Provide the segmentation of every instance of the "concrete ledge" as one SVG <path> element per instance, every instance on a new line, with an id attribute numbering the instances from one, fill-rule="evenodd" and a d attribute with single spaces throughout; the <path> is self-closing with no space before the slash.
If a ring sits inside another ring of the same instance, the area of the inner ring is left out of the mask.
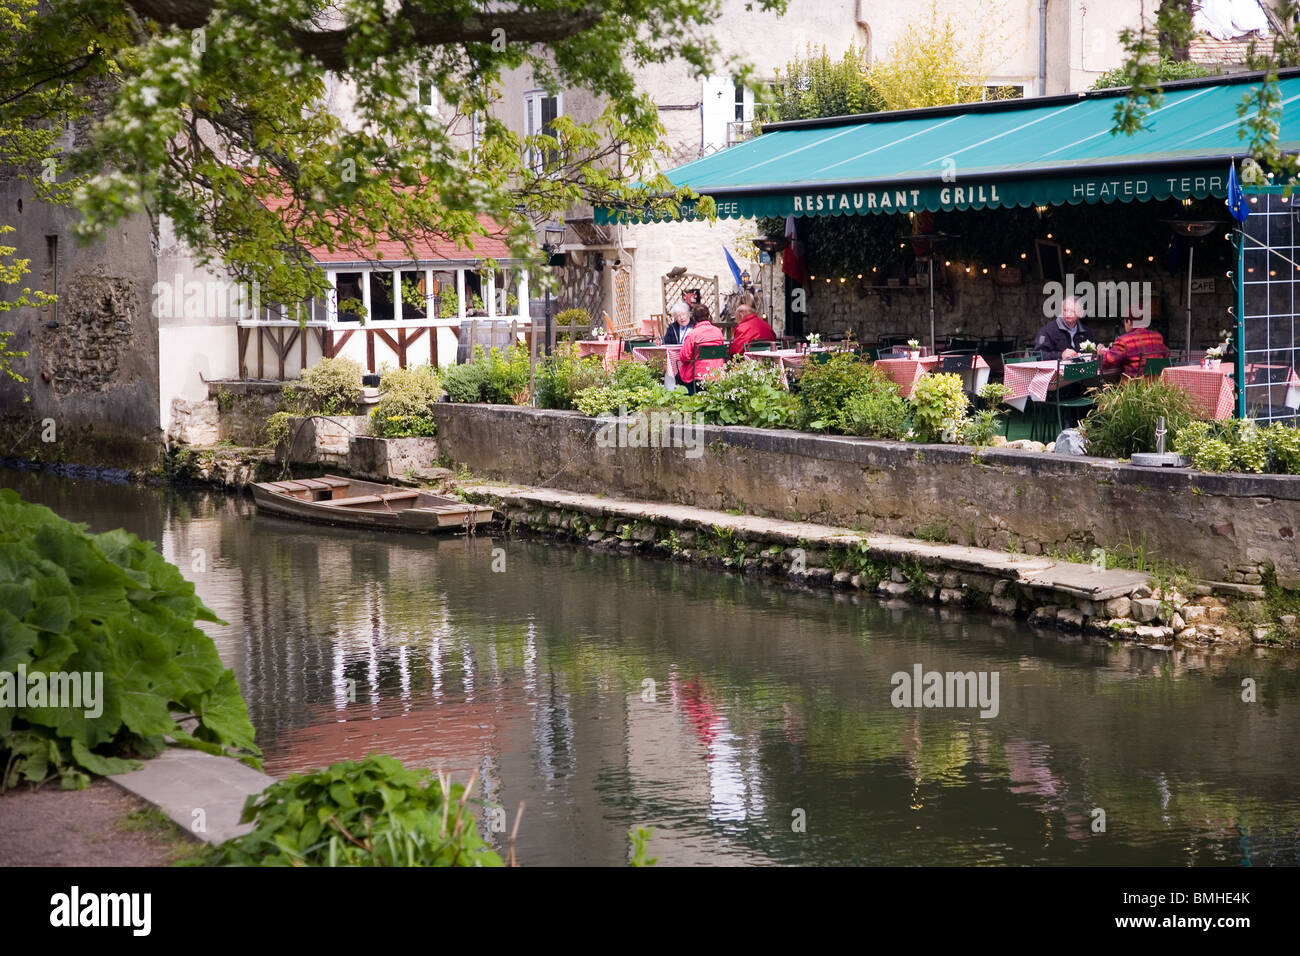
<path id="1" fill-rule="evenodd" d="M 186 832 L 207 843 L 215 845 L 250 832 L 254 825 L 239 822 L 247 797 L 260 792 L 274 782 L 273 778 L 231 758 L 218 756 L 187 748 L 169 747 L 155 757 L 146 761 L 140 770 L 108 777 L 111 782 L 157 807 Z M 199 819 L 204 829 L 195 830 Z"/>
<path id="2" fill-rule="evenodd" d="M 1056 561 L 1048 558 L 1017 555 L 987 549 L 925 542 L 893 535 L 859 533 L 851 529 L 809 523 L 726 513 L 688 506 L 611 499 L 561 490 L 479 484 L 461 487 L 466 494 L 485 497 L 504 505 L 575 511 L 599 517 L 621 518 L 695 530 L 723 530 L 743 540 L 788 546 L 858 548 L 865 546 L 870 557 L 894 563 L 918 563 L 924 567 L 968 570 L 1005 578 L 1023 586 L 1095 601 L 1104 601 L 1130 594 L 1147 584 L 1147 573 L 1118 569 L 1098 570 L 1090 565 Z"/>

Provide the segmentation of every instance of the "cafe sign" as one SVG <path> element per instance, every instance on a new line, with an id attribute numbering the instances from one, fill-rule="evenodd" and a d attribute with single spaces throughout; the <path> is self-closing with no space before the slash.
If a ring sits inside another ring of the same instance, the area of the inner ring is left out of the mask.
<path id="1" fill-rule="evenodd" d="M 923 211 L 1026 207 L 1033 205 L 1070 205 L 1153 200 L 1222 198 L 1227 196 L 1227 169 L 1182 170 L 1133 172 L 1121 175 L 1067 176 L 989 180 L 909 182 L 904 184 L 837 188 L 789 185 L 747 195 L 713 194 L 718 218 L 779 217 L 809 217 L 882 214 Z M 677 215 L 648 207 L 634 211 L 596 209 L 597 222 L 687 220 L 700 218 L 694 201 L 683 202 Z M 710 194 L 706 186 L 695 186 L 702 194 Z"/>

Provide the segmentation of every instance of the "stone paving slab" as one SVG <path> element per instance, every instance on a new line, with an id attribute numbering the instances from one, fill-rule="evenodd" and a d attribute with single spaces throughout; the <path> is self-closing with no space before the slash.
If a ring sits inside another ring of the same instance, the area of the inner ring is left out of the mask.
<path id="1" fill-rule="evenodd" d="M 663 522 L 689 528 L 719 528 L 729 530 L 743 539 L 758 539 L 791 545 L 801 544 L 849 547 L 865 544 L 873 556 L 889 559 L 914 560 L 926 565 L 952 566 L 1018 580 L 1027 586 L 1055 590 L 1097 601 L 1127 595 L 1148 581 L 1147 573 L 1121 569 L 1098 570 L 1091 565 L 1057 561 L 1051 558 L 1013 554 L 989 549 L 926 542 L 897 535 L 861 533 L 851 529 L 783 519 L 741 515 L 677 504 L 624 500 L 562 490 L 506 484 L 479 483 L 460 487 L 468 494 L 485 496 L 510 505 L 568 509 L 601 516 Z"/>
<path id="2" fill-rule="evenodd" d="M 253 824 L 239 824 L 247 796 L 260 792 L 274 782 L 273 778 L 233 759 L 186 748 L 168 747 L 157 756 L 143 762 L 142 769 L 106 778 L 123 789 L 156 806 L 179 826 L 199 839 L 214 845 L 253 830 Z M 196 810 L 202 810 L 203 830 L 195 830 Z"/>

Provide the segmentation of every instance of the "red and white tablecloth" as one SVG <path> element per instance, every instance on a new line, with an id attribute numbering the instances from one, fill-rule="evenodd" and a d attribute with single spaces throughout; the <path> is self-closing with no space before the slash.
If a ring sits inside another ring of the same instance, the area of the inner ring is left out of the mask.
<path id="1" fill-rule="evenodd" d="M 604 364 L 608 366 L 616 362 L 621 358 L 622 342 L 616 338 L 609 338 L 602 340 L 579 340 L 577 344 L 580 359 L 595 356 L 601 356 Z"/>
<path id="2" fill-rule="evenodd" d="M 1029 398 L 1039 402 L 1045 401 L 1054 384 L 1059 364 L 1053 360 L 1008 364 L 1004 366 L 1004 384 L 1011 392 L 1003 400 L 1023 412 Z"/>
<path id="3" fill-rule="evenodd" d="M 905 398 L 909 396 L 916 382 L 924 375 L 940 365 L 941 359 L 937 356 L 923 356 L 917 359 L 903 358 L 880 358 L 874 364 L 899 386 L 901 396 Z"/>
<path id="4" fill-rule="evenodd" d="M 675 377 L 678 371 L 679 363 L 678 358 L 682 345 L 657 345 L 651 346 L 634 347 L 632 351 L 633 359 L 637 361 L 646 362 L 650 361 L 652 356 L 662 354 L 665 358 L 666 371 Z"/>
<path id="5" fill-rule="evenodd" d="M 770 350 L 746 351 L 741 353 L 746 359 L 774 362 L 780 372 L 783 385 L 788 389 L 790 378 L 789 373 L 801 367 L 807 359 L 808 352 L 802 352 L 797 349 L 772 349 Z"/>
<path id="6" fill-rule="evenodd" d="M 1199 418 L 1217 420 L 1231 418 L 1235 405 L 1235 393 L 1231 364 L 1224 364 L 1218 368 L 1210 369 L 1197 365 L 1170 366 L 1163 370 L 1161 377 L 1163 381 L 1181 389 L 1188 394 L 1197 408 Z"/>

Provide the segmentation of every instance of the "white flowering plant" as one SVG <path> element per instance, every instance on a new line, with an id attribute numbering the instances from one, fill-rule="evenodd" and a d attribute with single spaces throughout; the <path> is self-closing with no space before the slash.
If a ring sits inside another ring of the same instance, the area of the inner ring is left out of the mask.
<path id="1" fill-rule="evenodd" d="M 607 329 L 603 326 L 596 326 L 591 329 L 591 334 L 594 339 L 603 340 L 607 333 Z"/>
<path id="2" fill-rule="evenodd" d="M 1225 350 L 1224 346 L 1216 346 L 1218 347 L 1213 347 L 1206 350 L 1206 357 L 1212 359 L 1222 359 Z"/>
<path id="3" fill-rule="evenodd" d="M 918 350 L 920 348 L 920 344 L 919 340 L 913 338 L 907 341 L 907 345 L 910 349 L 914 350 Z"/>
<path id="4" fill-rule="evenodd" d="M 820 346 L 820 333 L 810 333 L 805 337 L 810 347 L 815 348 Z"/>
<path id="5" fill-rule="evenodd" d="M 1090 340 L 1085 340 L 1079 344 L 1078 351 L 1084 354 L 1092 354 L 1096 352 L 1098 347 L 1096 343 Z"/>

